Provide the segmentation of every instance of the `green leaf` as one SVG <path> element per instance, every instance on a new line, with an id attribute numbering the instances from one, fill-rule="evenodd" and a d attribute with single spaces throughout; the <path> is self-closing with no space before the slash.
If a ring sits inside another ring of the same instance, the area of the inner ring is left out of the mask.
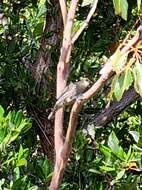
<path id="1" fill-rule="evenodd" d="M 123 94 L 124 92 L 124 91 L 129 89 L 129 88 L 132 84 L 133 81 L 132 72 L 130 69 L 131 68 L 127 68 L 124 73 L 124 79 L 122 89 Z"/>
<path id="2" fill-rule="evenodd" d="M 41 35 L 41 34 L 43 30 L 43 24 L 45 23 L 41 22 L 37 24 L 33 32 L 33 36 L 36 37 L 40 35 Z"/>
<path id="3" fill-rule="evenodd" d="M 132 153 L 132 147 L 130 146 L 125 159 L 126 163 L 127 163 L 130 158 L 130 157 Z"/>
<path id="4" fill-rule="evenodd" d="M 29 190 L 38 190 L 39 189 L 38 186 L 33 186 L 29 188 L 27 189 Z"/>
<path id="5" fill-rule="evenodd" d="M 10 143 L 16 140 L 18 137 L 20 133 L 20 131 L 15 130 L 11 133 L 10 137 L 9 142 Z"/>
<path id="6" fill-rule="evenodd" d="M 110 157 L 111 155 L 111 149 L 110 148 L 103 145 L 100 145 L 99 149 L 106 157 Z"/>
<path id="7" fill-rule="evenodd" d="M 126 156 L 126 155 L 121 146 L 119 146 L 119 141 L 114 132 L 113 130 L 109 136 L 108 141 L 108 145 L 111 149 L 112 151 L 119 159 L 124 161 L 124 160 Z"/>
<path id="8" fill-rule="evenodd" d="M 74 25 L 73 23 L 72 33 L 75 34 L 79 29 L 83 23 L 82 19 L 81 21 L 79 20 L 75 20 Z M 80 62 L 80 64 L 81 64 L 81 63 Z"/>
<path id="9" fill-rule="evenodd" d="M 22 120 L 22 113 L 23 112 L 19 111 L 15 114 L 14 123 L 16 126 L 17 128 L 19 126 Z"/>
<path id="10" fill-rule="evenodd" d="M 20 176 L 20 172 L 19 167 L 15 167 L 14 170 L 15 177 L 17 180 Z"/>
<path id="11" fill-rule="evenodd" d="M 120 76 L 115 76 L 113 83 L 114 86 L 113 91 L 114 89 L 114 94 L 118 102 L 121 98 L 122 98 L 123 94 L 125 91 L 126 89 L 127 91 L 132 84 L 133 80 L 132 73 L 130 69 L 131 68 L 127 68 L 123 74 L 122 72 Z"/>
<path id="12" fill-rule="evenodd" d="M 76 161 L 79 161 L 81 157 L 82 156 L 78 153 L 76 153 L 75 156 Z"/>
<path id="13" fill-rule="evenodd" d="M 27 160 L 25 158 L 21 158 L 23 159 L 18 160 L 17 165 L 17 167 L 22 166 L 26 166 L 27 164 Z"/>
<path id="14" fill-rule="evenodd" d="M 0 181 L 0 189 L 2 189 L 2 185 L 5 183 L 5 179 L 3 177 Z"/>
<path id="15" fill-rule="evenodd" d="M 19 149 L 18 156 L 18 160 L 22 159 L 21 158 L 26 156 L 25 153 L 27 153 L 28 149 L 27 148 L 25 149 L 24 150 L 21 144 Z"/>
<path id="16" fill-rule="evenodd" d="M 1 126 L 0 131 L 0 143 L 2 143 L 2 142 L 6 136 L 7 134 L 7 128 L 2 127 L 4 128 L 2 128 Z"/>
<path id="17" fill-rule="evenodd" d="M 142 95 L 142 64 L 138 62 L 136 62 L 133 70 L 134 78 L 134 87 L 136 91 L 136 92 L 140 94 L 141 97 Z"/>
<path id="18" fill-rule="evenodd" d="M 112 167 L 106 166 L 100 166 L 100 169 L 107 172 L 111 171 L 115 171 L 116 169 Z"/>
<path id="19" fill-rule="evenodd" d="M 118 48 L 112 58 L 112 63 L 113 69 L 117 74 L 118 69 L 117 68 L 119 64 L 118 64 L 120 59 L 122 55 L 120 49 Z"/>
<path id="20" fill-rule="evenodd" d="M 135 143 L 133 146 L 133 148 L 134 150 L 142 152 L 142 148 L 138 147 Z"/>
<path id="21" fill-rule="evenodd" d="M 48 160 L 49 159 L 45 159 L 43 163 L 43 171 L 45 176 L 49 176 L 48 175 L 51 171 L 51 166 Z"/>
<path id="22" fill-rule="evenodd" d="M 112 58 L 112 63 L 113 69 L 116 73 L 118 75 L 121 73 L 124 68 L 125 65 L 127 61 L 128 53 L 122 54 L 119 48 L 118 48 L 115 53 L 113 57 Z"/>
<path id="23" fill-rule="evenodd" d="M 116 146 L 118 146 L 119 142 L 119 141 L 114 132 L 113 130 L 109 136 L 108 141 L 108 145 L 114 153 Z"/>
<path id="24" fill-rule="evenodd" d="M 14 40 L 10 40 L 12 41 L 9 41 L 8 48 L 9 53 L 11 53 L 15 51 L 16 46 L 16 42 Z"/>
<path id="25" fill-rule="evenodd" d="M 4 110 L 2 106 L 0 104 L 0 116 L 1 118 L 4 114 Z"/>
<path id="26" fill-rule="evenodd" d="M 97 174 L 101 174 L 101 172 L 93 168 L 92 168 L 88 170 L 89 172 Z"/>
<path id="27" fill-rule="evenodd" d="M 39 17 L 39 18 L 45 14 L 46 12 L 46 8 L 44 4 L 38 7 L 38 12 L 37 17 Z"/>
<path id="28" fill-rule="evenodd" d="M 42 160 L 38 159 L 38 161 L 35 165 L 35 171 L 38 177 L 39 177 L 43 180 L 48 180 L 48 177 L 50 180 L 51 174 L 51 166 L 48 160 L 46 158 L 45 160 L 41 159 Z"/>
<path id="29" fill-rule="evenodd" d="M 125 173 L 125 169 L 121 170 L 120 172 L 118 172 L 115 180 L 117 181 L 123 177 Z"/>
<path id="30" fill-rule="evenodd" d="M 87 6 L 93 3 L 95 1 L 93 0 L 83 0 L 82 4 L 80 5 L 83 7 Z"/>
<path id="31" fill-rule="evenodd" d="M 128 7 L 128 3 L 127 0 L 113 0 L 113 2 L 115 10 L 115 14 L 120 16 L 125 20 L 127 20 Z"/>
<path id="32" fill-rule="evenodd" d="M 142 10 L 141 9 L 141 0 L 137 0 L 137 3 L 138 11 Z"/>
<path id="33" fill-rule="evenodd" d="M 27 186 L 27 180 L 26 182 L 27 176 L 22 177 L 24 176 L 20 177 L 20 176 L 16 179 L 18 180 L 15 180 L 11 189 L 17 190 L 21 189 L 19 190 L 24 190 L 28 188 L 26 188 Z"/>
<path id="34" fill-rule="evenodd" d="M 136 143 L 138 143 L 140 135 L 139 136 L 139 132 L 135 131 L 129 131 L 129 132 L 132 136 Z"/>
<path id="35" fill-rule="evenodd" d="M 116 75 L 114 78 L 113 85 L 114 83 L 114 88 L 113 88 L 115 99 L 116 97 L 117 101 L 120 101 L 121 97 L 122 99 L 123 92 L 122 88 L 124 79 L 124 73 L 123 73 L 119 76 Z"/>

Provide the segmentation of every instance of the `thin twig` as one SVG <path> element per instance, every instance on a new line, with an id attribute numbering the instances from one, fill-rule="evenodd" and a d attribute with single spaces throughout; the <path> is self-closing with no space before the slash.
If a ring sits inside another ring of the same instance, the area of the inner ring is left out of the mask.
<path id="1" fill-rule="evenodd" d="M 91 9 L 90 10 L 90 11 L 86 19 L 83 23 L 79 29 L 74 35 L 72 38 L 72 44 L 74 44 L 74 43 L 78 38 L 83 31 L 88 25 L 89 22 L 95 11 L 97 6 L 98 0 L 95 0 L 95 1 Z"/>
<path id="2" fill-rule="evenodd" d="M 66 1 L 64 0 L 59 0 L 61 11 L 63 20 L 64 28 L 65 28 L 66 21 L 67 17 L 67 10 Z"/>

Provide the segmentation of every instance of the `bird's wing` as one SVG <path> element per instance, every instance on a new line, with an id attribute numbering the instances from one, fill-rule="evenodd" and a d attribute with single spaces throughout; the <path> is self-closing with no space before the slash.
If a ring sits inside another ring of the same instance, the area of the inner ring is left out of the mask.
<path id="1" fill-rule="evenodd" d="M 64 105 L 62 104 L 70 103 L 68 102 L 72 101 L 72 97 L 76 96 L 73 94 L 76 93 L 76 85 L 72 83 L 70 83 L 64 90 L 60 97 L 58 99 L 55 105 L 55 107 L 58 106 L 56 107 L 61 107 Z"/>
<path id="2" fill-rule="evenodd" d="M 58 100 L 65 95 L 66 91 L 67 93 L 72 87 L 73 89 L 74 84 L 72 82 L 67 86 L 65 87 L 62 93 L 57 100 Z"/>

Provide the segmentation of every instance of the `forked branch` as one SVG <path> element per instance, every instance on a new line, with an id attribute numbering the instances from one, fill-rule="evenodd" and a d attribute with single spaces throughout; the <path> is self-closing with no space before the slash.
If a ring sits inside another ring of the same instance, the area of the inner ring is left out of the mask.
<path id="1" fill-rule="evenodd" d="M 73 106 L 71 112 L 70 117 L 69 124 L 65 141 L 64 146 L 62 152 L 64 160 L 63 161 L 64 164 L 60 165 L 61 168 L 64 168 L 69 156 L 71 151 L 73 139 L 74 137 L 77 124 L 78 116 L 82 106 L 87 101 L 92 97 L 96 95 L 96 94 L 103 86 L 109 78 L 113 70 L 112 69 L 112 61 L 114 54 L 113 54 L 107 62 L 104 67 L 105 67 L 105 69 L 101 76 L 91 88 L 81 96 L 81 99 L 76 101 Z M 127 52 L 132 46 L 139 42 L 142 38 L 142 28 L 141 26 L 137 29 L 137 33 L 127 44 L 127 45 L 122 48 L 121 51 L 123 54 Z"/>

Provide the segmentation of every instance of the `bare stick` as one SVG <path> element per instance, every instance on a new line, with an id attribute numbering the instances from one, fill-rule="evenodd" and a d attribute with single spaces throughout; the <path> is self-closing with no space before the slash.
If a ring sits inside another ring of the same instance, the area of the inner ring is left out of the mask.
<path id="1" fill-rule="evenodd" d="M 66 1 L 64 0 L 59 0 L 61 11 L 63 20 L 64 28 L 65 28 L 66 21 L 67 15 L 67 10 Z"/>
<path id="2" fill-rule="evenodd" d="M 68 64 L 71 51 L 72 48 L 71 43 L 71 32 L 76 9 L 78 0 L 72 0 L 71 3 L 67 18 L 66 25 L 65 25 L 63 41 L 62 45 L 61 52 L 58 65 L 57 66 L 57 89 L 57 98 L 59 97 L 66 85 L 68 74 L 69 67 Z M 60 154 L 63 147 L 63 140 L 64 142 L 63 133 L 63 123 L 64 117 L 63 112 L 63 108 L 62 108 L 58 110 L 55 115 L 55 130 L 54 134 L 55 144 L 56 160 L 55 161 L 54 172 L 49 189 L 52 190 L 57 190 L 59 189 L 59 185 L 62 178 L 63 173 L 64 172 L 60 171 L 59 165 L 61 165 L 61 163 Z"/>
<path id="3" fill-rule="evenodd" d="M 88 25 L 89 22 L 95 11 L 97 6 L 98 0 L 95 0 L 95 1 L 91 9 L 90 10 L 90 11 L 86 19 L 83 23 L 79 29 L 74 35 L 72 38 L 72 44 L 74 44 L 74 43 L 78 38 L 83 31 Z"/>

